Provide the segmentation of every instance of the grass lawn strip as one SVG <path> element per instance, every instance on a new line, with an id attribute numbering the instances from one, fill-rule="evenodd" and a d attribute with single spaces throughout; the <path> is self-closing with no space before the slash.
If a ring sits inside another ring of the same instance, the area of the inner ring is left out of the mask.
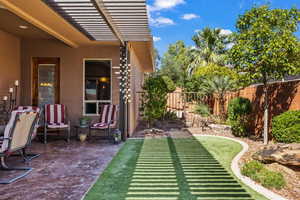
<path id="1" fill-rule="evenodd" d="M 250 195 L 245 191 L 231 175 L 206 149 L 200 142 L 192 138 L 186 139 L 173 139 L 176 149 L 183 171 L 191 192 L 193 196 L 197 199 L 242 199 L 247 200 L 252 199 Z"/>
<path id="2" fill-rule="evenodd" d="M 218 149 L 223 147 L 218 143 L 210 143 L 210 140 L 201 143 L 195 139 L 177 139 L 165 138 L 162 139 L 128 140 L 123 146 L 95 184 L 87 194 L 84 200 L 119 200 L 123 199 L 128 200 L 175 200 L 179 199 L 186 200 L 209 200 L 216 199 L 249 200 L 253 199 L 246 190 L 233 177 L 228 171 L 228 166 L 223 164 L 223 160 L 219 158 L 212 148 L 213 156 L 206 148 L 208 143 Z M 229 164 L 235 154 L 228 156 L 224 149 L 220 152 Z M 255 197 L 254 199 L 264 199 Z M 202 144 L 205 143 L 205 147 Z"/>
<path id="3" fill-rule="evenodd" d="M 200 137 L 196 137 L 197 140 L 218 160 L 233 177 L 235 177 L 235 176 L 231 170 L 231 163 L 234 157 L 242 150 L 242 146 L 237 142 L 226 139 L 213 137 L 206 136 L 202 136 Z M 243 186 L 248 193 L 256 200 L 267 200 L 267 198 L 252 189 L 236 178 L 239 184 Z"/>
<path id="4" fill-rule="evenodd" d="M 169 200 L 178 199 L 180 192 L 179 187 L 177 182 L 177 178 L 170 149 L 168 143 L 168 139 L 146 139 L 143 146 L 137 161 L 136 165 L 126 198 L 126 200 L 138 200 L 142 199 L 157 200 L 162 200 L 164 199 Z"/>

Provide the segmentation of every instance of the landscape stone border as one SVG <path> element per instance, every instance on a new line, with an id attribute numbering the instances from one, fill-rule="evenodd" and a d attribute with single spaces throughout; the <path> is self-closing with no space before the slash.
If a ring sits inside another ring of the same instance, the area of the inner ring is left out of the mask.
<path id="1" fill-rule="evenodd" d="M 222 138 L 237 142 L 242 145 L 243 149 L 235 156 L 231 163 L 231 169 L 237 178 L 239 179 L 245 184 L 257 192 L 261 194 L 267 198 L 271 200 L 287 200 L 287 199 L 262 186 L 258 184 L 252 180 L 248 177 L 242 175 L 241 172 L 240 168 L 238 163 L 242 156 L 247 152 L 249 148 L 248 144 L 244 142 L 237 139 L 227 137 L 223 136 L 205 135 L 198 135 L 193 137 L 201 137 L 205 136 L 210 137 L 215 137 Z"/>

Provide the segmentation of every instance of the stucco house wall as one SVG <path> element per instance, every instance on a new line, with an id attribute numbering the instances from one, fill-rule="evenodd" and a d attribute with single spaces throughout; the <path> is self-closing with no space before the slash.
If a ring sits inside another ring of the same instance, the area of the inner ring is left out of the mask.
<path id="1" fill-rule="evenodd" d="M 77 119 L 83 114 L 83 60 L 88 58 L 107 59 L 111 59 L 113 67 L 119 66 L 119 46 L 101 46 L 97 45 L 91 46 L 85 46 L 77 48 L 71 48 L 60 42 L 55 40 L 22 40 L 21 45 L 21 64 L 22 84 L 23 88 L 21 94 L 22 99 L 21 104 L 26 105 L 31 105 L 32 101 L 32 57 L 56 57 L 60 58 L 60 103 L 67 105 L 70 118 L 73 123 L 77 123 Z M 129 105 L 129 132 L 131 135 L 137 125 L 138 111 L 138 100 L 135 92 L 140 90 L 144 74 L 138 59 L 133 50 L 130 50 L 131 60 L 130 58 L 131 66 L 131 102 Z M 119 104 L 119 80 L 114 72 L 118 71 L 118 69 L 112 69 L 112 102 L 115 104 Z"/>
<path id="2" fill-rule="evenodd" d="M 24 87 L 22 91 L 22 104 L 26 105 L 30 105 L 32 100 L 32 57 L 56 57 L 60 58 L 60 103 L 67 105 L 69 115 L 72 121 L 76 121 L 82 115 L 83 111 L 83 60 L 88 58 L 107 59 L 112 59 L 112 66 L 119 66 L 119 46 L 90 46 L 75 48 L 69 47 L 59 41 L 51 40 L 22 40 L 21 51 L 22 79 L 22 83 Z M 115 105 L 119 103 L 119 81 L 115 75 L 114 77 L 114 68 L 112 74 L 112 101 Z"/>
<path id="3" fill-rule="evenodd" d="M 14 85 L 14 81 L 16 80 L 20 80 L 21 69 L 20 68 L 20 43 L 21 43 L 19 38 L 13 35 L 0 30 L 0 67 L 1 71 L 0 76 L 0 96 L 4 96 L 8 94 L 8 89 Z"/>

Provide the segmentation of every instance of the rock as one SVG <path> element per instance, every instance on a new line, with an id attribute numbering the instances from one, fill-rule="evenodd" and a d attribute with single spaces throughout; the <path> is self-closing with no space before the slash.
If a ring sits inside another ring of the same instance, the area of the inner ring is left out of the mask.
<path id="1" fill-rule="evenodd" d="M 227 125 L 219 124 L 210 124 L 209 127 L 211 127 L 213 129 L 217 129 L 221 130 L 230 131 L 231 130 L 231 126 Z"/>
<path id="2" fill-rule="evenodd" d="M 264 147 L 253 155 L 253 158 L 257 160 L 261 161 L 265 163 L 269 163 L 276 162 L 285 165 L 300 166 L 300 144 L 278 144 L 274 145 L 269 145 L 265 147 Z"/>
<path id="3" fill-rule="evenodd" d="M 288 176 L 290 177 L 288 178 L 297 178 L 297 173 L 291 169 L 278 163 L 274 163 L 266 165 L 265 165 L 267 169 L 271 170 L 272 171 L 281 172 L 285 177 Z"/>

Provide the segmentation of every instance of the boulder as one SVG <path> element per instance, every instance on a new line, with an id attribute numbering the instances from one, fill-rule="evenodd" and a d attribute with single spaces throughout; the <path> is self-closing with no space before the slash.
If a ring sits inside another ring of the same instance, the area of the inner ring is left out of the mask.
<path id="1" fill-rule="evenodd" d="M 276 162 L 285 165 L 300 166 L 300 144 L 277 144 L 275 145 L 269 145 L 264 147 L 254 154 L 253 157 L 256 160 L 258 160 L 265 163 L 269 163 Z"/>

